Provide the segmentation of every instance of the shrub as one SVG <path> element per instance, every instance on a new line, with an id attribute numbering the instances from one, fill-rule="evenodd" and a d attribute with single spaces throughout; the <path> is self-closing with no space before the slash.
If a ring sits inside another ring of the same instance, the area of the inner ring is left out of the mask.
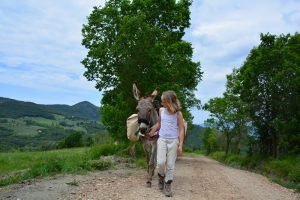
<path id="1" fill-rule="evenodd" d="M 246 160 L 245 156 L 240 155 L 236 154 L 230 154 L 228 155 L 227 155 L 225 159 L 225 163 L 227 163 L 231 165 L 237 166 L 241 166 L 244 161 L 245 163 L 245 158 Z"/>
<path id="2" fill-rule="evenodd" d="M 65 148 L 79 147 L 83 146 L 82 141 L 82 137 L 84 135 L 80 132 L 78 131 L 66 137 L 61 141 L 58 143 L 57 147 L 58 149 Z"/>
<path id="3" fill-rule="evenodd" d="M 273 175 L 274 173 L 276 176 L 283 177 L 287 177 L 292 168 L 292 163 L 287 160 L 273 160 L 265 164 L 265 171 L 268 173 Z"/>
<path id="4" fill-rule="evenodd" d="M 295 167 L 288 173 L 288 177 L 290 180 L 299 184 L 300 182 L 300 169 L 299 167 Z"/>
<path id="5" fill-rule="evenodd" d="M 97 159 L 101 157 L 99 156 L 104 156 L 113 155 L 118 153 L 122 147 L 122 146 L 117 144 L 111 143 L 106 143 L 108 144 L 103 144 L 99 146 L 92 147 L 90 150 L 90 153 L 91 159 Z"/>
<path id="6" fill-rule="evenodd" d="M 224 152 L 213 152 L 215 153 L 211 153 L 210 156 L 211 157 L 214 159 L 221 161 L 225 161 L 224 160 L 226 156 L 226 153 Z"/>

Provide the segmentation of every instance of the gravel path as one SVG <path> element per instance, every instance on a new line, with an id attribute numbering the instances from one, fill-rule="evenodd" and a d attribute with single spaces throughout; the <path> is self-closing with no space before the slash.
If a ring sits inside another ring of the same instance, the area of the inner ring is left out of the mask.
<path id="1" fill-rule="evenodd" d="M 62 175 L 29 181 L 22 184 L 13 185 L 0 189 L 0 200 L 52 200 L 56 199 L 63 200 L 71 200 L 75 199 L 80 200 L 116 200 L 120 199 L 129 200 L 154 200 L 161 199 L 184 200 L 300 200 L 300 194 L 271 182 L 263 176 L 246 171 L 232 168 L 223 165 L 215 161 L 202 156 L 197 156 L 193 157 L 187 156 L 177 159 L 175 179 L 172 185 L 174 196 L 170 198 L 165 197 L 163 193 L 158 190 L 157 181 L 157 176 L 154 177 L 152 188 L 147 188 L 145 182 L 146 178 L 146 174 L 145 170 L 131 167 L 117 167 L 117 169 L 99 172 L 95 172 L 84 175 Z"/>

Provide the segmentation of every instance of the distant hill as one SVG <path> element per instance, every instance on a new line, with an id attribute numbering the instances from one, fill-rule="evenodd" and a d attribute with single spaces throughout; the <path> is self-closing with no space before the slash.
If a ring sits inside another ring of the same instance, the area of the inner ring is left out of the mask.
<path id="1" fill-rule="evenodd" d="M 0 98 L 0 151 L 10 151 L 16 149 L 29 150 L 52 149 L 56 148 L 56 144 L 65 137 L 76 132 L 80 132 L 84 134 L 83 139 L 85 142 L 89 141 L 97 135 L 103 135 L 106 131 L 105 126 L 100 122 L 99 107 L 96 106 L 86 101 L 78 103 L 72 106 L 66 105 L 48 105 L 38 104 L 31 102 L 27 102 L 1 97 Z"/>
<path id="2" fill-rule="evenodd" d="M 0 118 L 17 118 L 26 116 L 35 117 L 42 117 L 48 119 L 54 119 L 53 114 L 63 115 L 70 118 L 77 118 L 94 120 L 99 121 L 100 116 L 99 113 L 99 107 L 94 105 L 89 102 L 85 101 L 78 103 L 72 106 L 66 105 L 61 105 L 57 104 L 51 105 L 36 104 L 36 103 L 20 101 L 8 98 L 0 97 Z"/>

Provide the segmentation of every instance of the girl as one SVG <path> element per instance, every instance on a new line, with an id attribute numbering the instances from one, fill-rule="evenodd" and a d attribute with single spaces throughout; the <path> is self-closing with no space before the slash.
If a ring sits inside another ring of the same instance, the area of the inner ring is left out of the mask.
<path id="1" fill-rule="evenodd" d="M 172 196 L 171 185 L 173 179 L 175 167 L 175 163 L 177 156 L 182 154 L 183 143 L 184 137 L 184 132 L 183 117 L 180 111 L 180 103 L 174 91 L 166 91 L 162 93 L 161 99 L 163 107 L 160 110 L 159 119 L 156 125 L 152 129 L 148 135 L 153 136 L 158 129 L 159 131 L 159 138 L 157 142 L 157 165 L 159 180 L 158 184 L 160 190 L 164 190 L 165 195 L 169 197 Z"/>

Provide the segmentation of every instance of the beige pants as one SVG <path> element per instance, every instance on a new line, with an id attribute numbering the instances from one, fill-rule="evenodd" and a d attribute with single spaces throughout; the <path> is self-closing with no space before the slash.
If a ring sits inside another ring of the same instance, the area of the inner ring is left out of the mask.
<path id="1" fill-rule="evenodd" d="M 179 141 L 178 138 L 174 139 L 168 139 L 159 137 L 158 141 L 157 142 L 157 169 L 159 174 L 163 176 L 165 176 L 165 182 L 170 181 L 168 180 L 173 180 L 175 168 L 175 164 L 177 156 L 178 145 Z"/>

